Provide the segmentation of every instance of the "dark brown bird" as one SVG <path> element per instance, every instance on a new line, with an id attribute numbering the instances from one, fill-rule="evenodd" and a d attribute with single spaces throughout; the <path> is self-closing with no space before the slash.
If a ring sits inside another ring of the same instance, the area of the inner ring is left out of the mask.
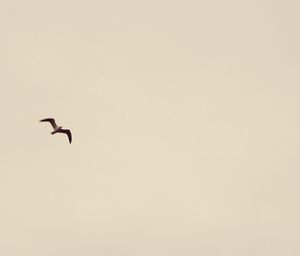
<path id="1" fill-rule="evenodd" d="M 52 126 L 54 130 L 51 133 L 52 135 L 56 133 L 64 133 L 68 136 L 69 142 L 70 144 L 72 141 L 72 134 L 70 130 L 68 129 L 63 129 L 62 126 L 57 126 L 57 125 L 54 118 L 48 118 L 40 120 L 40 122 L 50 122 L 50 123 Z"/>

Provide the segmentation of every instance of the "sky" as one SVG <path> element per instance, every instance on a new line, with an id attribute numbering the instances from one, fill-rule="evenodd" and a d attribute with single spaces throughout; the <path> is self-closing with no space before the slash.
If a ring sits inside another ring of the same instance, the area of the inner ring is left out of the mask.
<path id="1" fill-rule="evenodd" d="M 8 256 L 99 256 L 183 256 L 238 256 L 299 255 L 300 221 L 299 193 L 300 105 L 299 68 L 300 62 L 299 1 L 238 0 L 188 1 L 166 0 L 140 1 L 134 0 L 122 1 L 13 0 L 0 2 L 0 58 L 1 76 L 0 113 L 1 117 L 0 152 L 0 254 Z M 59 125 L 72 129 L 73 141 L 70 146 L 64 134 L 50 135 L 51 126 L 38 120 L 53 116 Z"/>

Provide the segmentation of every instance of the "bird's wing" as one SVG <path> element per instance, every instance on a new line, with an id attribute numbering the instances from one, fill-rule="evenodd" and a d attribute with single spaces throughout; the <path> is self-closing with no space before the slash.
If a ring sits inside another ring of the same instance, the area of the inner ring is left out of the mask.
<path id="1" fill-rule="evenodd" d="M 69 141 L 70 144 L 72 141 L 72 134 L 70 130 L 68 129 L 61 129 L 57 132 L 62 133 L 63 133 L 67 134 Z"/>
<path id="2" fill-rule="evenodd" d="M 40 122 L 50 122 L 54 130 L 55 129 L 57 128 L 57 125 L 54 119 L 52 118 L 48 118 L 40 120 Z"/>

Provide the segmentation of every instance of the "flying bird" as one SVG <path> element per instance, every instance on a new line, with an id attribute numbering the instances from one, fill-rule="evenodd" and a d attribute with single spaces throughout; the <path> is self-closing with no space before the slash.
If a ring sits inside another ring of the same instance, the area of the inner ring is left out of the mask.
<path id="1" fill-rule="evenodd" d="M 72 135 L 70 130 L 68 129 L 63 129 L 62 126 L 57 126 L 56 121 L 55 123 L 55 119 L 51 118 L 48 118 L 40 120 L 40 122 L 50 122 L 50 123 L 52 126 L 54 130 L 51 133 L 52 135 L 56 133 L 64 133 L 68 136 L 69 142 L 70 144 L 72 141 Z"/>

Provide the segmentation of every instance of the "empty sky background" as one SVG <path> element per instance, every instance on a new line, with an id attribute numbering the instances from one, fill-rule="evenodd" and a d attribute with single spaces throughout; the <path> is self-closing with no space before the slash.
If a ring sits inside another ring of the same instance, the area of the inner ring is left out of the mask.
<path id="1" fill-rule="evenodd" d="M 147 1 L 69 1 L 11 0 L 0 3 L 0 57 L 1 77 L 0 112 L 1 118 L 0 153 L 0 254 L 7 256 L 96 256 L 100 255 L 113 256 L 197 256 L 300 255 L 299 159 L 300 139 L 299 66 L 300 62 L 299 1 L 236 0 L 194 1 L 159 0 Z M 51 126 L 37 121 L 46 117 L 55 117 L 58 123 L 73 130 L 74 141 L 70 146 L 65 135 L 50 136 Z"/>

